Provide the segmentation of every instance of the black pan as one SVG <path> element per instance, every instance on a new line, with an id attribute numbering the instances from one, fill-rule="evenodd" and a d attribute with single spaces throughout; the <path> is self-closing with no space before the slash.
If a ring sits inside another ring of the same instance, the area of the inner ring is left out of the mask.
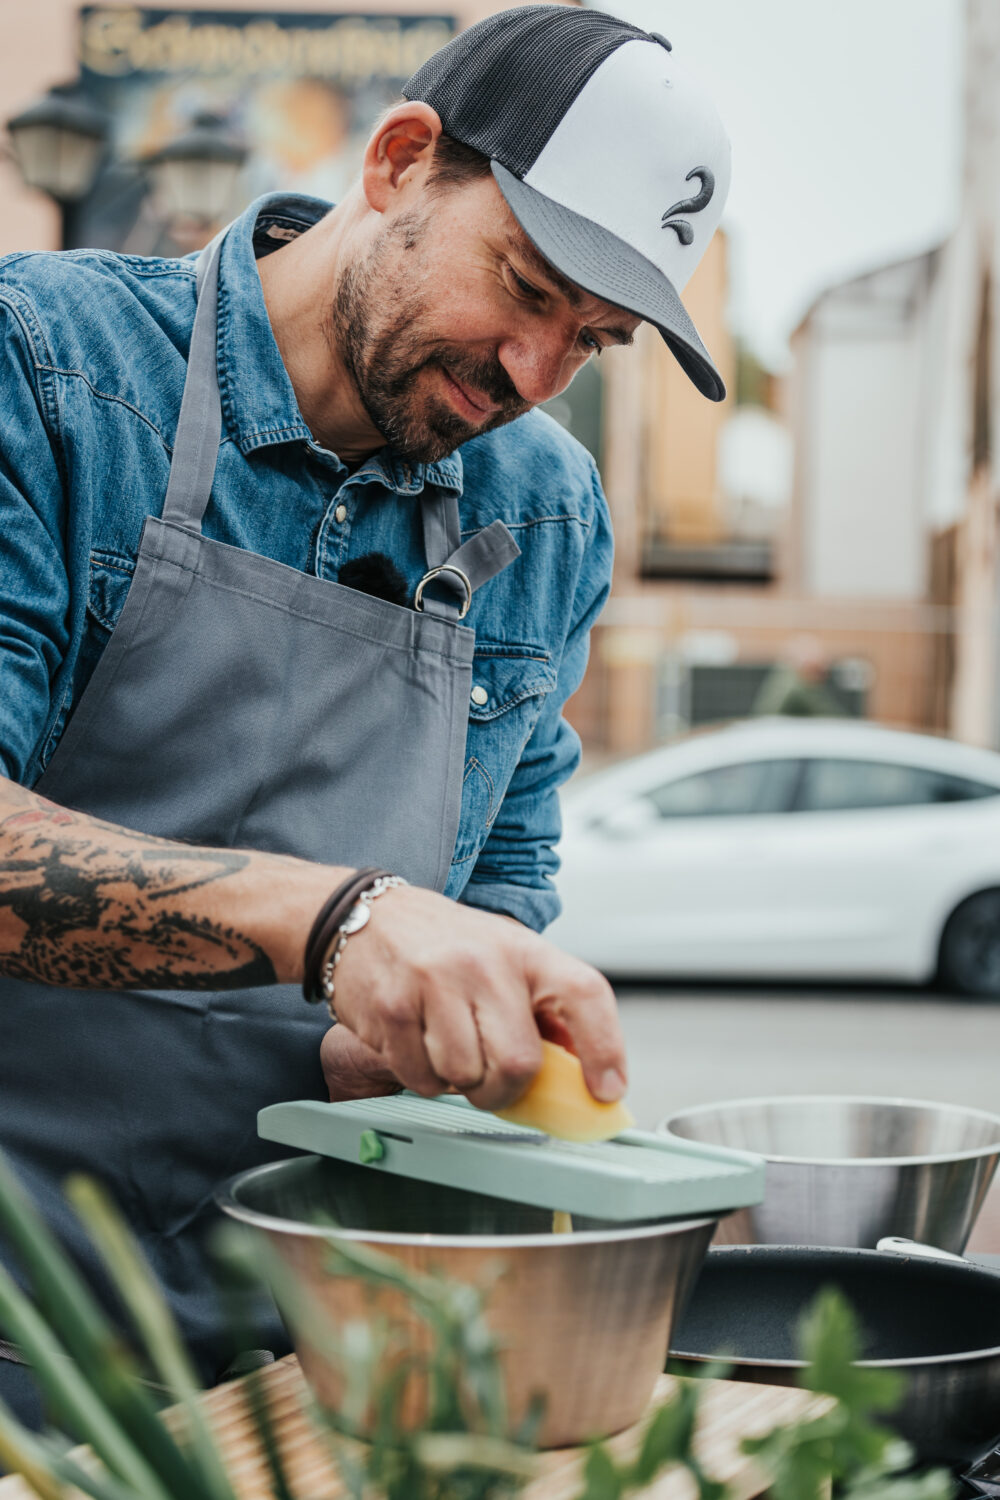
<path id="1" fill-rule="evenodd" d="M 823 1287 L 837 1287 L 854 1308 L 864 1333 L 864 1364 L 899 1370 L 909 1378 L 903 1406 L 886 1421 L 911 1443 L 922 1460 L 962 1465 L 984 1450 L 1000 1429 L 1000 1276 L 954 1258 L 942 1260 L 878 1250 L 751 1246 L 711 1249 L 672 1339 L 671 1359 L 701 1363 L 722 1356 L 734 1362 L 733 1378 L 776 1384 L 796 1384 L 801 1362 L 796 1357 L 795 1334 L 799 1318 Z"/>

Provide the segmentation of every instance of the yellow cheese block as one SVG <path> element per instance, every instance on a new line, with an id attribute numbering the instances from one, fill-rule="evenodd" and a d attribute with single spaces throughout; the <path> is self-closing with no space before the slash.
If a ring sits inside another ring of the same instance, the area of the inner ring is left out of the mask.
<path id="1" fill-rule="evenodd" d="M 542 1067 L 524 1094 L 512 1105 L 496 1111 L 501 1117 L 513 1123 L 538 1129 L 552 1136 L 576 1142 L 592 1142 L 610 1139 L 635 1124 L 634 1117 L 623 1103 L 605 1103 L 597 1101 L 588 1091 L 579 1060 L 567 1050 L 543 1039 L 544 1057 Z"/>

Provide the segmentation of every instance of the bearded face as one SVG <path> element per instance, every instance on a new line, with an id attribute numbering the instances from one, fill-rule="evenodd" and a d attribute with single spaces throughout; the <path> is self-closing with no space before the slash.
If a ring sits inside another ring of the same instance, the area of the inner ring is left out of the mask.
<path id="1" fill-rule="evenodd" d="M 436 284 L 427 250 L 431 208 L 412 212 L 387 225 L 364 259 L 353 264 L 341 280 L 331 312 L 330 336 L 338 347 L 368 417 L 387 443 L 406 461 L 429 463 L 440 459 L 476 435 L 503 426 L 529 410 L 494 351 L 477 350 L 440 337 L 440 321 L 433 309 L 430 288 Z"/>

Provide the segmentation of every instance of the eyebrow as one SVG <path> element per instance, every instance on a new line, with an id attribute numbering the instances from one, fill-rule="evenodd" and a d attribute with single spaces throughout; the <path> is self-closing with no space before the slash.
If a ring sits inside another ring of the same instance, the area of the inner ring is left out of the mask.
<path id="1" fill-rule="evenodd" d="M 555 269 L 528 239 L 508 233 L 506 237 L 508 249 L 529 265 L 534 272 L 553 286 L 566 300 L 574 310 L 578 310 L 583 300 L 581 289 Z M 612 336 L 622 345 L 633 345 L 634 335 L 622 326 L 609 326 L 598 330 Z"/>

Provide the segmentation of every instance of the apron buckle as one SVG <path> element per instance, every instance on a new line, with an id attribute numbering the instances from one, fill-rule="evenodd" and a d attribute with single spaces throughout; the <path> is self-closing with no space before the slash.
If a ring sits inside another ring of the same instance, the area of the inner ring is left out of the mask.
<path id="1" fill-rule="evenodd" d="M 445 563 L 430 569 L 421 579 L 417 585 L 414 597 L 414 608 L 418 611 L 423 612 L 423 593 L 426 585 L 441 574 L 446 573 L 454 575 L 461 583 L 465 591 L 465 599 L 460 608 L 458 619 L 464 619 L 471 605 L 472 587 L 469 577 L 458 567 L 452 564 Z"/>

